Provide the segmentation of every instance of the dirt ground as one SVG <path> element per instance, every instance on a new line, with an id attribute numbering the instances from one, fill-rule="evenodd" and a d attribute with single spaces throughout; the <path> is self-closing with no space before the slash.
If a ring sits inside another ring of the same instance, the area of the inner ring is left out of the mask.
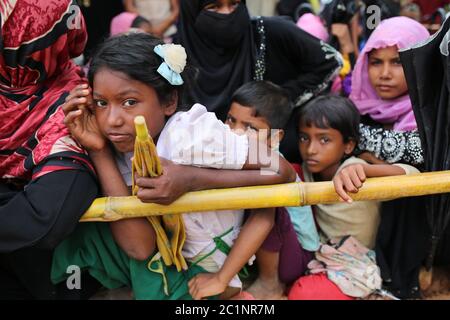
<path id="1" fill-rule="evenodd" d="M 450 267 L 448 268 L 435 268 L 432 273 L 432 277 L 427 279 L 432 281 L 427 283 L 424 270 L 422 269 L 419 277 L 419 281 L 421 289 L 421 293 L 423 297 L 421 300 L 450 300 Z M 384 298 L 376 297 L 372 297 L 372 299 L 377 300 L 387 300 Z"/>
<path id="2" fill-rule="evenodd" d="M 435 269 L 432 275 L 431 283 L 426 290 L 422 290 L 423 300 L 450 300 L 450 268 L 446 269 L 439 268 L 441 269 Z M 97 293 L 91 300 L 132 300 L 133 298 L 131 290 L 127 288 L 122 288 L 114 290 L 103 290 Z M 390 298 L 382 297 L 377 295 L 373 295 L 368 298 L 363 300 L 391 300 Z M 425 286 L 423 282 L 421 286 Z M 247 286 L 250 283 L 246 283 Z"/>
<path id="3" fill-rule="evenodd" d="M 121 288 L 123 289 L 110 290 L 106 291 L 102 291 L 96 294 L 91 300 L 132 300 L 132 294 L 129 289 Z M 430 294 L 422 299 L 424 300 L 450 300 L 450 287 L 445 291 L 433 293 L 428 293 Z M 386 298 L 376 296 L 378 297 L 371 297 L 366 300 L 391 300 Z"/>
<path id="4" fill-rule="evenodd" d="M 450 291 L 446 293 L 437 294 L 433 296 L 427 298 L 424 300 L 450 300 Z"/>
<path id="5" fill-rule="evenodd" d="M 422 292 L 426 300 L 450 300 L 450 268 L 436 268 L 433 272 L 432 281 L 428 288 Z"/>

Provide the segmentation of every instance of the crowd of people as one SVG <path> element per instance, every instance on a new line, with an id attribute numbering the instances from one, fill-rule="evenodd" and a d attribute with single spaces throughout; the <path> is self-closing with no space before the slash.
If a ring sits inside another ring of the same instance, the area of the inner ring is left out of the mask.
<path id="1" fill-rule="evenodd" d="M 133 299 L 358 299 L 380 294 L 402 298 L 423 297 L 434 279 L 429 265 L 424 266 L 429 252 L 430 224 L 426 221 L 427 197 L 383 201 L 353 201 L 352 194 L 357 193 L 367 178 L 419 174 L 429 167 L 415 107 L 420 108 L 420 101 L 411 101 L 402 53 L 427 42 L 445 19 L 445 8 L 450 1 L 339 0 L 325 1 L 279 1 L 274 16 L 251 16 L 245 0 L 161 0 L 87 1 L 3 0 L 0 6 L 1 30 L 0 59 L 0 299 L 90 299 L 103 290 L 125 289 Z M 184 213 L 175 225 L 159 220 L 170 236 L 169 250 L 178 250 L 172 265 L 164 259 L 160 230 L 153 220 L 142 217 L 111 222 L 78 222 L 95 198 L 130 196 L 135 182 L 140 201 L 168 205 L 189 191 L 280 184 L 298 181 L 311 182 L 332 181 L 341 203 L 310 206 Z M 136 137 L 134 118 L 143 115 L 162 163 L 163 174 L 157 178 L 134 177 L 132 161 Z M 66 285 L 73 265 L 82 270 L 80 287 L 74 290 Z M 439 264 L 445 271 L 450 253 L 440 250 Z M 380 8 L 374 17 L 367 8 Z"/>

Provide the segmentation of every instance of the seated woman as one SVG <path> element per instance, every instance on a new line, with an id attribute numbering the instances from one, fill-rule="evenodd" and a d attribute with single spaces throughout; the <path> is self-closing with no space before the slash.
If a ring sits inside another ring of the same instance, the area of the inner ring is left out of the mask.
<path id="1" fill-rule="evenodd" d="M 383 21 L 375 30 L 370 37 L 356 64 L 352 79 L 353 85 L 350 99 L 355 103 L 363 118 L 359 148 L 365 152 L 360 157 L 372 163 L 408 163 L 420 168 L 424 161 L 424 157 L 415 117 L 413 112 L 403 68 L 397 51 L 413 46 L 427 39 L 429 34 L 425 27 L 416 21 L 405 17 L 396 17 Z M 421 239 L 425 236 L 427 225 L 423 222 L 426 209 L 423 198 L 407 198 L 383 203 L 381 210 L 381 220 L 376 243 L 377 262 L 380 266 L 385 284 L 398 297 L 418 297 L 418 272 L 422 260 Z M 406 243 L 403 239 L 414 239 Z"/>
<path id="2" fill-rule="evenodd" d="M 79 219 L 97 195 L 97 185 L 93 168 L 84 149 L 73 140 L 63 122 L 64 114 L 61 107 L 70 91 L 81 81 L 78 69 L 70 59 L 81 54 L 86 44 L 87 36 L 82 15 L 75 17 L 79 23 L 78 28 L 69 28 L 74 20 L 73 1 L 66 0 L 54 2 L 43 0 L 24 0 L 7 2 L 11 5 L 3 8 L 1 16 L 0 67 L 0 278 L 0 299 L 47 299 L 64 298 L 57 295 L 57 289 L 50 283 L 50 269 L 53 250 L 76 226 Z M 88 287 L 83 281 L 83 290 Z"/>
<path id="3" fill-rule="evenodd" d="M 159 38 L 163 39 L 167 42 L 171 42 L 171 39 L 177 31 L 176 23 L 177 23 L 179 12 L 179 0 L 123 0 L 126 12 L 140 15 L 148 21 L 151 25 L 151 34 Z"/>
<path id="4" fill-rule="evenodd" d="M 359 57 L 352 75 L 352 87 L 350 98 L 356 105 L 362 116 L 360 149 L 371 153 L 376 157 L 366 157 L 365 159 L 373 162 L 377 158 L 392 163 L 400 161 L 416 165 L 423 163 L 423 156 L 420 144 L 420 139 L 416 130 L 417 126 L 408 93 L 406 81 L 400 60 L 398 50 L 404 49 L 428 38 L 430 34 L 421 24 L 409 18 L 403 17 L 396 17 L 383 21 L 371 35 Z M 386 132 L 382 129 L 393 130 L 394 132 Z"/>

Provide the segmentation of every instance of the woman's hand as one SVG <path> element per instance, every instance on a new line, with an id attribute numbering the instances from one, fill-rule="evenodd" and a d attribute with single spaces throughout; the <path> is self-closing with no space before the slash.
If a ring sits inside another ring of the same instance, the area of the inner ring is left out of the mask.
<path id="1" fill-rule="evenodd" d="M 107 146 L 106 139 L 99 129 L 93 110 L 93 101 L 91 93 L 91 90 L 87 84 L 82 84 L 74 88 L 67 97 L 65 102 L 62 106 L 65 116 L 64 122 L 70 131 L 73 138 L 77 140 L 86 150 L 94 152 L 102 150 Z"/>
<path id="2" fill-rule="evenodd" d="M 163 173 L 161 176 L 152 178 L 144 177 L 137 177 L 136 184 L 139 188 L 137 196 L 142 202 L 149 203 L 154 203 L 166 205 L 170 204 L 187 192 L 191 191 L 190 182 L 191 179 L 189 173 L 190 167 L 176 164 L 163 158 L 160 158 L 163 169 Z"/>
<path id="3" fill-rule="evenodd" d="M 203 273 L 197 275 L 188 282 L 189 292 L 193 299 L 198 300 L 207 297 L 218 295 L 222 293 L 226 290 L 228 283 L 225 283 L 220 277 L 219 273 Z"/>
<path id="4" fill-rule="evenodd" d="M 353 202 L 352 198 L 348 195 L 348 192 L 353 193 L 357 193 L 362 186 L 366 179 L 366 175 L 365 168 L 363 164 L 353 164 L 343 168 L 340 172 L 337 173 L 333 180 L 334 185 L 336 193 L 338 194 L 341 200 L 349 203 Z"/>

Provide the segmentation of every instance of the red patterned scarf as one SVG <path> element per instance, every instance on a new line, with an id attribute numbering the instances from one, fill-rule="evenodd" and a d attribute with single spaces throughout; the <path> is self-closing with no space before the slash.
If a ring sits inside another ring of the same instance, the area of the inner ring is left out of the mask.
<path id="1" fill-rule="evenodd" d="M 92 169 L 86 153 L 70 136 L 69 132 L 63 123 L 64 115 L 60 108 L 69 92 L 82 81 L 79 68 L 74 65 L 71 59 L 81 54 L 86 43 L 87 37 L 83 18 L 75 1 L 67 0 L 0 0 L 1 35 L 0 42 L 0 178 L 28 181 L 54 171 L 72 169 L 81 166 Z M 60 161 L 64 159 L 72 161 Z"/>

